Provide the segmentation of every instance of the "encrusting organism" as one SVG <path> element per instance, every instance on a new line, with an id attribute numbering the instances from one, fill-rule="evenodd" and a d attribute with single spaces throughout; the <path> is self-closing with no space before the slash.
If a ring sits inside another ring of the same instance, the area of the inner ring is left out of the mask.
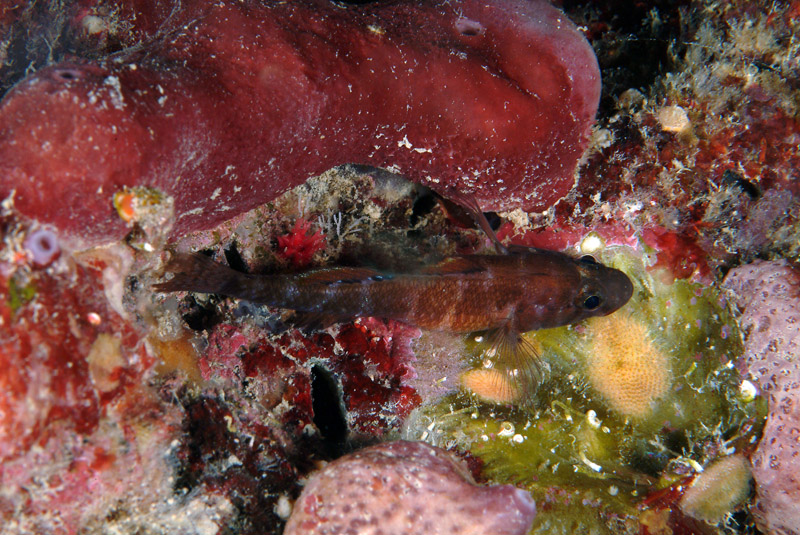
<path id="1" fill-rule="evenodd" d="M 591 323 L 591 328 L 594 333 L 591 350 L 587 354 L 587 374 L 590 383 L 603 397 L 612 408 L 623 415 L 638 419 L 647 416 L 651 411 L 654 402 L 668 392 L 671 386 L 670 358 L 651 339 L 644 324 L 627 315 L 619 314 L 605 318 L 596 318 Z"/>
<path id="2" fill-rule="evenodd" d="M 60 254 L 61 250 L 56 234 L 50 230 L 42 228 L 34 231 L 29 234 L 24 242 L 25 249 L 30 252 L 34 265 L 38 267 L 45 267 L 52 263 Z"/>
<path id="3" fill-rule="evenodd" d="M 424 443 L 401 440 L 379 444 L 342 457 L 311 476 L 295 506 L 285 530 L 285 535 L 318 535 L 334 533 L 345 533 L 398 535 L 410 533 L 424 533 L 428 535 L 521 535 L 528 533 L 536 513 L 536 506 L 529 493 L 509 485 L 482 486 L 476 485 L 463 462 L 451 453 Z"/>

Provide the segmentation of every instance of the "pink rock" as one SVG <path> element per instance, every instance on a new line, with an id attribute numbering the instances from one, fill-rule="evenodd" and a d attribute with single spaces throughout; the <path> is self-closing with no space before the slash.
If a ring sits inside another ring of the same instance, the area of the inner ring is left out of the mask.
<path id="1" fill-rule="evenodd" d="M 756 483 L 757 500 L 754 512 L 758 527 L 767 534 L 800 535 L 800 415 L 800 274 L 785 261 L 757 262 L 731 270 L 723 283 L 731 291 L 734 302 L 742 311 L 740 325 L 745 334 L 745 359 L 743 365 L 762 392 L 769 396 L 770 413 L 758 448 L 752 457 L 753 473 Z"/>
<path id="2" fill-rule="evenodd" d="M 118 239 L 127 229 L 112 207 L 112 195 L 124 187 L 148 186 L 175 198 L 175 234 L 207 228 L 266 201 L 332 166 L 349 162 L 391 167 L 440 191 L 473 194 L 485 209 L 542 208 L 550 205 L 572 188 L 574 167 L 585 146 L 600 94 L 599 68 L 591 48 L 572 22 L 545 0 L 484 0 L 389 2 L 347 7 L 323 0 L 259 3 L 195 0 L 172 12 L 145 0 L 127 0 L 118 13 L 145 44 L 107 60 L 58 64 L 38 71 L 11 90 L 0 105 L 0 199 L 13 194 L 16 208 L 23 214 L 53 225 L 61 235 L 79 236 L 88 244 Z"/>
<path id="3" fill-rule="evenodd" d="M 529 531 L 536 513 L 535 504 L 528 493 L 509 485 L 483 487 L 476 485 L 463 463 L 447 451 L 419 442 L 397 441 L 376 445 L 345 456 L 333 462 L 312 476 L 296 504 L 284 531 L 285 535 L 351 534 L 356 535 L 454 534 L 469 535 L 487 534 L 500 535 L 524 534 Z"/>

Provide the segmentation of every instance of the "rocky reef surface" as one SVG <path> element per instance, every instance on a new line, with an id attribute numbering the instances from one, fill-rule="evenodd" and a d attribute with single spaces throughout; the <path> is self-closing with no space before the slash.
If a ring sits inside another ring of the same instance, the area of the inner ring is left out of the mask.
<path id="1" fill-rule="evenodd" d="M 327 509 L 357 535 L 376 532 L 368 521 L 392 495 L 392 482 L 415 496 L 420 521 L 436 516 L 479 533 L 561 533 L 748 533 L 797 534 L 797 386 L 800 124 L 798 116 L 800 6 L 793 2 L 559 2 L 558 9 L 537 0 L 386 2 L 162 2 L 22 2 L 0 10 L 0 456 L 0 533 L 282 534 Z M 172 252 L 202 252 L 237 270 L 266 276 L 333 264 L 407 270 L 454 254 L 492 252 L 491 244 L 457 203 L 476 198 L 504 243 L 549 248 L 593 257 L 626 272 L 635 285 L 632 301 L 612 316 L 524 335 L 541 359 L 541 386 L 530 396 L 493 370 L 490 344 L 481 336 L 428 332 L 394 321 L 364 317 L 322 328 L 299 327 L 290 312 L 214 295 L 153 292 Z M 467 505 L 483 495 L 491 506 L 479 519 Z M 364 486 L 349 478 L 353 468 L 364 472 Z M 442 485 L 427 484 L 431 474 L 445 474 Z"/>

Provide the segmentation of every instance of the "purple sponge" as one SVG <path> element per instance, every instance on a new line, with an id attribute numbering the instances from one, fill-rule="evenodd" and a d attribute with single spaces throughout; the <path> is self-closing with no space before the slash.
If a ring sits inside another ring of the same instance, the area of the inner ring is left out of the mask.
<path id="1" fill-rule="evenodd" d="M 789 535 L 800 535 L 800 413 L 800 274 L 785 261 L 759 262 L 733 269 L 723 283 L 732 295 L 732 299 L 741 311 L 740 326 L 745 335 L 745 357 L 740 367 L 769 399 L 770 412 L 761 442 L 751 459 L 757 494 L 757 501 L 754 513 L 758 527 L 762 532 Z"/>

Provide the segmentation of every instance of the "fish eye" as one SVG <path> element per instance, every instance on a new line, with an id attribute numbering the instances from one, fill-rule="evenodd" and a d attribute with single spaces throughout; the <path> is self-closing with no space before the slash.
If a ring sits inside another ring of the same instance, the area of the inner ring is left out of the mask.
<path id="1" fill-rule="evenodd" d="M 601 297 L 596 295 L 591 295 L 586 298 L 583 303 L 584 308 L 588 310 L 595 310 L 601 305 L 602 301 Z"/>
<path id="2" fill-rule="evenodd" d="M 592 264 L 597 265 L 598 263 L 594 257 L 590 255 L 583 255 L 579 260 L 581 263 L 586 264 Z"/>

